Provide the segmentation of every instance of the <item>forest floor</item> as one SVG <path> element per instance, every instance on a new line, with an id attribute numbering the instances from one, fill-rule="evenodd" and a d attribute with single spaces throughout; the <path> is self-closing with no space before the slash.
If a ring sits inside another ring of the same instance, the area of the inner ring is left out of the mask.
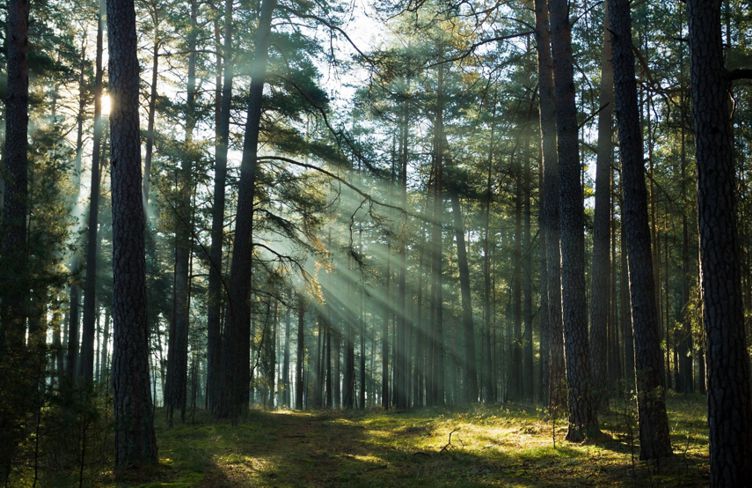
<path id="1" fill-rule="evenodd" d="M 429 409 L 410 412 L 331 412 L 253 411 L 238 425 L 212 422 L 207 418 L 196 418 L 194 422 L 169 428 L 160 420 L 158 431 L 160 466 L 155 472 L 128 483 L 108 486 L 176 487 L 233 487 L 256 486 L 272 487 L 445 486 L 703 486 L 708 484 L 708 447 L 704 397 L 673 397 L 669 399 L 669 415 L 675 456 L 655 464 L 638 461 L 637 433 L 629 416 L 616 407 L 600 421 L 605 437 L 596 441 L 580 444 L 565 442 L 566 423 L 561 418 L 556 425 L 556 447 L 552 446 L 552 421 L 543 412 L 521 407 L 480 407 L 462 411 Z"/>

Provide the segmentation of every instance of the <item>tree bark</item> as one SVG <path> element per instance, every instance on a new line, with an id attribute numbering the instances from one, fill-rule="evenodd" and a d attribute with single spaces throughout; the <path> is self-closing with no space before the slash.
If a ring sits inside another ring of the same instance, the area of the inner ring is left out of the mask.
<path id="1" fill-rule="evenodd" d="M 539 111 L 543 165 L 543 207 L 541 227 L 544 235 L 546 262 L 546 276 L 545 291 L 547 298 L 546 320 L 548 325 L 549 350 L 544 352 L 548 357 L 548 407 L 556 408 L 564 406 L 566 401 L 565 394 L 566 389 L 563 341 L 561 294 L 559 212 L 559 177 L 553 73 L 550 45 L 548 8 L 546 0 L 535 0 L 536 28 L 536 40 L 538 47 L 539 97 Z"/>
<path id="2" fill-rule="evenodd" d="M 260 19 L 256 32 L 251 86 L 248 101 L 248 114 L 240 172 L 238 199 L 238 205 L 232 254 L 230 284 L 229 319 L 225 327 L 224 344 L 222 357 L 224 366 L 223 396 L 224 404 L 217 412 L 220 417 L 237 418 L 244 410 L 248 402 L 248 387 L 250 379 L 250 328 L 251 314 L 250 297 L 252 266 L 252 242 L 253 214 L 260 121 L 262 113 L 263 90 L 266 78 L 268 51 L 272 14 L 277 4 L 277 0 L 264 0 L 261 5 Z"/>
<path id="3" fill-rule="evenodd" d="M 2 167 L 2 236 L 0 246 L 0 390 L 12 393 L 0 407 L 0 426 L 4 439 L 0 448 L 0 482 L 7 482 L 16 445 L 22 438 L 23 432 L 18 419 L 19 413 L 14 401 L 31 395 L 37 386 L 34 382 L 21 382 L 23 391 L 18 391 L 17 371 L 25 365 L 22 361 L 25 355 L 26 320 L 29 314 L 28 244 L 27 240 L 29 203 L 28 174 L 29 71 L 28 66 L 29 36 L 29 0 L 9 0 L 7 5 L 6 28 L 7 77 L 5 99 L 5 139 L 3 148 Z"/>
<path id="4" fill-rule="evenodd" d="M 215 159 L 211 235 L 207 314 L 207 393 L 210 408 L 215 415 L 221 391 L 221 317 L 223 290 L 223 277 L 222 273 L 225 201 L 225 192 L 231 104 L 234 71 L 232 39 L 233 0 L 226 0 L 224 15 L 223 76 L 219 115 L 216 132 Z"/>
<path id="5" fill-rule="evenodd" d="M 595 203 L 593 237 L 593 249 L 591 279 L 590 341 L 592 354 L 593 390 L 596 408 L 606 407 L 609 393 L 608 376 L 608 339 L 610 292 L 610 224 L 611 208 L 610 196 L 611 192 L 610 180 L 613 146 L 612 142 L 614 97 L 612 54 L 610 24 L 608 20 L 609 0 L 604 3 L 604 35 L 601 59 L 600 110 L 598 117 L 598 134 L 595 191 Z"/>
<path id="6" fill-rule="evenodd" d="M 455 189 L 451 195 L 451 200 L 454 223 L 455 237 L 457 248 L 457 255 L 460 279 L 460 286 L 462 310 L 462 325 L 464 336 L 464 365 L 463 392 L 462 401 L 473 404 L 478 398 L 478 389 L 475 350 L 475 338 L 471 297 L 470 276 L 465 239 L 465 226 L 460 201 Z"/>
<path id="7" fill-rule="evenodd" d="M 635 346 L 635 359 L 640 439 L 640 459 L 653 459 L 672 455 L 665 401 L 665 377 L 658 333 L 660 321 L 656 299 L 648 215 L 647 192 L 644 176 L 643 146 L 638 107 L 631 28 L 631 14 L 628 0 L 610 0 L 608 11 L 613 39 L 613 60 L 616 112 L 618 125 L 623 199 L 622 215 L 629 266 L 629 283 Z"/>
<path id="8" fill-rule="evenodd" d="M 114 338 L 113 375 L 115 418 L 115 465 L 117 470 L 133 469 L 157 463 L 157 449 L 153 423 L 149 374 L 144 244 L 145 217 L 142 203 L 139 122 L 139 75 L 134 0 L 107 0 L 110 92 L 116 102 L 110 115 L 113 248 L 113 316 Z"/>
<path id="9" fill-rule="evenodd" d="M 742 486 L 752 479 L 752 401 L 750 395 L 749 357 L 747 352 L 741 289 L 739 247 L 737 225 L 736 183 L 729 95 L 731 87 L 723 65 L 724 54 L 721 37 L 720 0 L 688 0 L 692 103 L 695 134 L 698 184 L 698 213 L 700 236 L 701 285 L 703 304 L 703 318 L 707 344 L 708 415 L 710 427 L 711 486 Z"/>
<path id="10" fill-rule="evenodd" d="M 303 409 L 304 392 L 303 375 L 303 368 L 305 356 L 305 335 L 304 331 L 305 321 L 305 302 L 301 293 L 298 297 L 298 305 L 297 309 L 298 315 L 297 340 L 296 362 L 295 375 L 295 408 L 299 410 Z"/>
<path id="11" fill-rule="evenodd" d="M 549 5 L 558 143 L 560 186 L 560 225 L 562 276 L 562 303 L 568 396 L 569 419 L 568 440 L 575 441 L 597 434 L 599 430 L 597 417 L 592 403 L 585 284 L 584 220 L 583 195 L 578 145 L 578 129 L 576 109 L 570 22 L 568 16 L 568 4 L 566 0 L 550 0 Z"/>

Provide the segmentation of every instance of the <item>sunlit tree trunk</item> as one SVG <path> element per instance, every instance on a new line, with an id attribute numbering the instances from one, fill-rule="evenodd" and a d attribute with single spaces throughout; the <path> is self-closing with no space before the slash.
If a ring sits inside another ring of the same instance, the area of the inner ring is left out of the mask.
<path id="1" fill-rule="evenodd" d="M 622 211 L 624 235 L 628 255 L 630 296 L 635 345 L 635 359 L 640 438 L 640 459 L 652 459 L 672 455 L 665 401 L 665 379 L 658 333 L 660 318 L 656 300 L 648 218 L 647 193 L 644 176 L 644 165 L 631 32 L 631 14 L 628 0 L 609 0 L 608 14 L 613 34 L 613 62 L 616 110 L 619 133 L 623 203 Z"/>
<path id="2" fill-rule="evenodd" d="M 546 0 L 535 0 L 536 28 L 535 34 L 538 47 L 539 95 L 539 111 L 543 165 L 543 176 L 542 219 L 540 225 L 544 235 L 546 262 L 546 275 L 545 291 L 547 298 L 546 320 L 548 329 L 549 350 L 542 353 L 548 355 L 548 406 L 556 407 L 565 406 L 565 367 L 564 363 L 561 294 L 559 219 L 559 170 L 558 163 L 556 117 L 555 112 L 553 72 L 550 45 L 548 8 Z"/>
<path id="3" fill-rule="evenodd" d="M 578 145 L 578 130 L 573 73 L 573 63 L 568 2 L 564 0 L 549 0 L 549 5 L 558 145 L 560 184 L 560 208 L 562 304 L 568 396 L 569 425 L 567 439 L 576 442 L 599 432 L 597 417 L 592 403 L 586 303 L 583 194 Z"/>

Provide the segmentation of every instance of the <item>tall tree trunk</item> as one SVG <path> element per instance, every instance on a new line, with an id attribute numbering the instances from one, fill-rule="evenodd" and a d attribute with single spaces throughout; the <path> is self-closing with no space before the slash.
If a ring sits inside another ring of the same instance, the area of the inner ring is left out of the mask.
<path id="1" fill-rule="evenodd" d="M 558 142 L 560 185 L 560 213 L 563 321 L 568 392 L 569 424 L 567 439 L 575 442 L 599 432 L 597 417 L 592 403 L 585 284 L 584 217 L 583 194 L 578 146 L 578 129 L 576 109 L 568 2 L 564 0 L 549 0 L 549 4 Z"/>
<path id="2" fill-rule="evenodd" d="M 172 424 L 174 409 L 180 410 L 181 421 L 185 421 L 187 379 L 188 367 L 188 342 L 190 307 L 190 268 L 192 221 L 191 214 L 191 198 L 193 190 L 192 178 L 193 164 L 196 154 L 193 141 L 193 134 L 196 124 L 196 104 L 197 90 L 196 83 L 198 19 L 198 0 L 190 0 L 190 23 L 186 47 L 188 54 L 186 101 L 185 109 L 186 117 L 182 167 L 179 172 L 177 200 L 174 205 L 176 226 L 175 239 L 175 274 L 173 294 L 173 328 L 169 340 L 165 404 L 169 423 Z"/>
<path id="3" fill-rule="evenodd" d="M 222 355 L 224 374 L 223 389 L 225 393 L 223 397 L 224 403 L 223 408 L 218 409 L 218 416 L 236 418 L 244 411 L 248 401 L 248 386 L 250 379 L 250 323 L 251 317 L 250 296 L 252 265 L 251 259 L 252 251 L 253 206 L 254 202 L 259 133 L 262 108 L 263 91 L 266 77 L 268 53 L 272 14 L 277 4 L 277 0 L 264 0 L 261 5 L 261 11 L 255 39 L 253 68 L 251 74 L 252 78 L 248 102 L 248 114 L 240 172 L 238 199 L 238 206 L 232 254 L 230 282 L 229 319 L 225 327 L 223 354 Z"/>
<path id="4" fill-rule="evenodd" d="M 478 389 L 475 350 L 475 338 L 471 297 L 470 278 L 465 238 L 465 225 L 459 198 L 455 188 L 451 195 L 451 200 L 455 234 L 460 281 L 460 286 L 462 310 L 462 320 L 464 336 L 464 372 L 462 401 L 470 403 L 476 402 L 478 398 Z"/>
<path id="5" fill-rule="evenodd" d="M 407 240 L 406 215 L 401 215 L 400 230 L 398 238 L 398 252 L 397 303 L 397 312 L 395 324 L 395 350 L 397 354 L 394 359 L 394 396 L 395 406 L 399 409 L 405 409 L 409 407 L 409 356 L 407 346 L 407 341 L 413 325 L 409 319 L 407 304 L 406 272 L 407 274 L 406 247 Z M 407 208 L 407 167 L 409 155 L 409 97 L 405 96 L 402 102 L 399 129 L 398 185 L 400 194 L 400 203 L 403 208 Z"/>
<path id="6" fill-rule="evenodd" d="M 708 413 L 710 428 L 710 448 L 711 482 L 712 486 L 740 486 L 752 479 L 752 401 L 750 395 L 749 359 L 746 346 L 740 275 L 739 245 L 736 226 L 737 219 L 736 186 L 729 93 L 731 89 L 729 77 L 724 70 L 720 20 L 720 0 L 688 0 L 692 101 L 695 134 L 698 183 L 698 212 L 700 236 L 700 255 L 704 325 L 707 339 Z"/>
<path id="7" fill-rule="evenodd" d="M 284 408 L 291 408 L 290 402 L 291 398 L 290 391 L 290 365 L 291 325 L 291 308 L 286 306 L 285 317 L 285 338 L 282 371 L 282 400 L 281 402 Z"/>
<path id="8" fill-rule="evenodd" d="M 381 367 L 382 371 L 381 380 L 381 396 L 382 408 L 387 409 L 390 407 L 389 383 L 389 326 L 391 311 L 389 304 L 391 301 L 390 289 L 391 275 L 391 243 L 389 243 L 387 249 L 386 283 L 385 288 L 386 302 L 382 308 L 383 318 L 383 323 L 381 335 L 382 346 L 381 349 L 382 363 Z"/>
<path id="9" fill-rule="evenodd" d="M 533 296 L 532 283 L 533 267 L 532 263 L 531 208 L 531 169 L 528 131 L 523 138 L 522 163 L 522 215 L 523 219 L 522 240 L 524 251 L 521 257 L 524 270 L 522 279 L 524 331 L 522 337 L 522 397 L 527 401 L 534 401 L 534 381 L 533 334 Z M 532 97 L 529 115 L 531 119 L 533 109 L 534 97 Z"/>
<path id="10" fill-rule="evenodd" d="M 221 388 L 221 318 L 223 287 L 223 278 L 222 274 L 225 198 L 225 187 L 227 171 L 227 160 L 233 77 L 233 55 L 232 38 L 233 0 L 226 0 L 224 15 L 223 76 L 219 114 L 216 132 L 214 183 L 212 214 L 207 314 L 207 392 L 210 409 L 216 414 Z"/>
<path id="11" fill-rule="evenodd" d="M 431 266 L 431 330 L 428 336 L 430 343 L 427 394 L 427 404 L 431 406 L 444 404 L 444 354 L 442 272 L 442 229 L 444 197 L 443 179 L 444 137 L 443 123 L 444 97 L 443 88 L 445 66 L 441 63 L 438 68 L 436 101 L 433 133 L 433 158 L 430 190 L 432 207 L 432 216 L 430 248 Z"/>
<path id="12" fill-rule="evenodd" d="M 613 34 L 613 60 L 616 109 L 619 132 L 623 202 L 622 212 L 629 265 L 629 277 L 632 317 L 635 340 L 635 359 L 640 438 L 640 459 L 652 459 L 672 455 L 665 401 L 665 379 L 658 333 L 660 321 L 656 299 L 648 219 L 647 193 L 644 177 L 643 149 L 638 108 L 631 29 L 631 14 L 628 0 L 609 0 L 608 14 Z"/>
<path id="13" fill-rule="evenodd" d="M 7 74 L 5 98 L 5 136 L 2 161 L 3 196 L 2 223 L 2 237 L 0 241 L 0 347 L 0 390 L 14 393 L 13 400 L 30 396 L 37 384 L 30 383 L 19 390 L 17 371 L 21 368 L 25 350 L 26 320 L 28 315 L 29 287 L 27 272 L 28 255 L 27 242 L 27 218 L 29 209 L 28 180 L 28 125 L 29 89 L 28 50 L 29 0 L 8 0 L 6 20 Z M 0 482 L 7 482 L 17 442 L 21 440 L 23 432 L 18 419 L 19 414 L 13 401 L 4 401 L 0 408 L 0 426 L 4 439 L 0 448 Z"/>
<path id="14" fill-rule="evenodd" d="M 103 89 L 103 21 L 101 10 L 97 17 L 98 28 L 97 30 L 94 99 L 94 128 L 91 170 L 90 197 L 87 231 L 86 264 L 86 275 L 84 287 L 83 324 L 80 364 L 80 375 L 86 387 L 90 386 L 94 377 L 94 343 L 96 314 L 96 286 L 98 247 L 98 220 L 100 193 L 100 161 L 103 124 L 101 113 L 101 100 Z"/>
<path id="15" fill-rule="evenodd" d="M 535 34 L 538 47 L 539 95 L 539 112 L 543 161 L 543 215 L 541 226 L 544 236 L 546 263 L 546 276 L 545 291 L 548 305 L 545 311 L 549 333 L 549 350 L 544 352 L 549 358 L 548 394 L 549 406 L 553 408 L 564 406 L 566 401 L 565 367 L 564 362 L 561 295 L 559 215 L 559 172 L 557 146 L 557 134 L 554 93 L 553 70 L 550 46 L 548 9 L 546 0 L 535 0 L 536 28 Z"/>
<path id="16" fill-rule="evenodd" d="M 297 309 L 298 315 L 297 340 L 296 362 L 295 375 L 295 408 L 299 410 L 303 410 L 304 391 L 303 370 L 305 355 L 305 302 L 302 294 L 298 295 L 298 305 Z"/>
<path id="17" fill-rule="evenodd" d="M 157 463 L 157 449 L 153 423 L 149 374 L 144 244 L 145 219 L 141 195 L 141 171 L 139 131 L 139 75 L 134 0 L 107 0 L 110 92 L 116 101 L 110 116 L 113 248 L 113 312 L 114 340 L 113 373 L 115 424 L 115 465 L 118 470 L 132 469 Z"/>
<path id="18" fill-rule="evenodd" d="M 593 230 L 593 248 L 591 282 L 591 318 L 590 339 L 592 355 L 593 389 L 596 408 L 606 407 L 609 393 L 608 378 L 608 340 L 610 293 L 610 238 L 611 194 L 610 181 L 613 146 L 612 142 L 614 99 L 612 52 L 610 26 L 608 19 L 609 0 L 605 0 L 605 8 L 603 46 L 601 58 L 600 107 L 598 118 L 598 138 L 595 189 L 595 210 Z"/>

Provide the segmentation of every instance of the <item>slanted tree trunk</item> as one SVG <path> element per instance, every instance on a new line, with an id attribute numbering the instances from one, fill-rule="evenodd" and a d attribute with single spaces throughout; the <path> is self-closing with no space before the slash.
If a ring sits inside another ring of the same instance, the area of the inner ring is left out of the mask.
<path id="1" fill-rule="evenodd" d="M 233 245 L 230 282 L 229 319 L 225 326 L 223 354 L 222 355 L 224 373 L 222 407 L 217 410 L 218 416 L 236 418 L 243 412 L 248 403 L 248 387 L 250 379 L 250 325 L 251 317 L 250 294 L 252 267 L 251 257 L 252 252 L 253 204 L 254 203 L 259 133 L 262 108 L 263 91 L 266 78 L 268 51 L 272 14 L 277 4 L 277 0 L 264 0 L 261 5 L 261 10 L 255 39 L 253 68 L 251 72 L 252 79 L 248 101 L 248 114 L 240 172 L 238 199 L 238 207 Z"/>
<path id="2" fill-rule="evenodd" d="M 731 90 L 730 81 L 723 65 L 724 54 L 721 37 L 720 0 L 688 0 L 692 103 L 695 134 L 698 183 L 698 208 L 703 316 L 707 345 L 708 414 L 710 428 L 711 486 L 741 486 L 748 483 L 752 476 L 752 399 L 750 395 L 749 357 L 746 348 L 740 272 L 739 245 L 737 232 L 736 183 L 729 95 Z"/>
<path id="3" fill-rule="evenodd" d="M 549 0 L 549 6 L 558 143 L 560 186 L 560 217 L 562 278 L 562 303 L 568 396 L 569 424 L 567 439 L 571 441 L 581 440 L 599 432 L 597 417 L 592 403 L 585 284 L 584 219 L 583 194 L 578 146 L 578 131 L 573 74 L 573 64 L 568 2 L 564 0 Z"/>
<path id="4" fill-rule="evenodd" d="M 601 59 L 600 110 L 598 117 L 598 134 L 595 191 L 595 209 L 593 231 L 593 248 L 591 282 L 590 337 L 593 380 L 593 390 L 596 408 L 607 407 L 609 390 L 608 379 L 608 340 L 610 293 L 610 225 L 611 207 L 610 196 L 611 192 L 610 181 L 613 146 L 612 142 L 614 99 L 611 35 L 608 18 L 609 0 L 604 3 L 604 35 Z"/>
<path id="5" fill-rule="evenodd" d="M 115 466 L 118 471 L 157 464 L 157 449 L 153 423 L 149 375 L 144 242 L 145 217 L 142 202 L 142 193 L 139 124 L 139 75 L 134 0 L 107 0 L 110 92 L 116 102 L 110 115 L 113 247 L 113 316 L 114 338 L 113 370 L 115 441 Z"/>
<path id="6" fill-rule="evenodd" d="M 660 321 L 656 299 L 648 219 L 647 190 L 645 184 L 642 136 L 638 109 L 631 27 L 629 0 L 609 0 L 608 14 L 613 34 L 613 60 L 616 109 L 619 132 L 623 202 L 622 214 L 629 265 L 629 280 L 632 317 L 635 341 L 635 359 L 640 438 L 640 459 L 652 459 L 672 455 L 665 401 L 665 379 L 658 333 Z"/>

